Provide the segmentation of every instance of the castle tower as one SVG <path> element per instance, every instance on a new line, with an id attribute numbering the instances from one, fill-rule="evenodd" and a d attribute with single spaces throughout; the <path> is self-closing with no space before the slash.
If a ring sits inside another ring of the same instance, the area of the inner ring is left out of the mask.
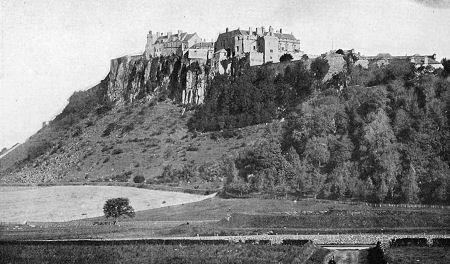
<path id="1" fill-rule="evenodd" d="M 153 48 L 154 40 L 153 35 L 151 29 L 147 35 L 147 41 L 145 49 L 145 58 L 148 59 L 154 56 L 154 46 Z"/>

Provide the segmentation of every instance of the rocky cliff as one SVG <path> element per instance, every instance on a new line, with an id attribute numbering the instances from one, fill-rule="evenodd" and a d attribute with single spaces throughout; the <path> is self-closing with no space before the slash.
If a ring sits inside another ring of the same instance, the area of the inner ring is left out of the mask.
<path id="1" fill-rule="evenodd" d="M 107 94 L 107 98 L 112 102 L 119 106 L 144 98 L 151 98 L 157 96 L 168 97 L 180 103 L 187 104 L 202 104 L 203 98 L 207 84 L 211 77 L 205 64 L 174 56 L 150 58 L 148 61 L 144 56 L 139 55 L 137 56 L 126 56 L 111 60 L 110 71 L 108 75 Z"/>

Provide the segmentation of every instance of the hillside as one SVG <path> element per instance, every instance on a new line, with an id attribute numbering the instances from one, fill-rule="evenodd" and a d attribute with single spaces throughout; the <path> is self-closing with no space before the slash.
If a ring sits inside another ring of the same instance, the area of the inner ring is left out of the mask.
<path id="1" fill-rule="evenodd" d="M 450 198 L 450 128 L 449 108 L 450 104 L 450 81 L 442 70 L 438 71 L 428 68 L 417 68 L 407 60 L 398 60 L 386 65 L 371 64 L 366 68 L 354 65 L 354 54 L 350 53 L 334 61 L 321 56 L 309 62 L 304 60 L 292 62 L 251 67 L 243 60 L 230 58 L 231 74 L 213 76 L 207 66 L 178 57 L 160 57 L 147 60 L 141 56 L 119 58 L 112 61 L 109 75 L 98 85 L 89 90 L 75 93 L 62 113 L 13 153 L 19 158 L 0 160 L 0 183 L 131 182 L 185 187 L 197 189 L 215 189 L 223 187 L 223 195 L 234 197 L 310 197 L 330 199 L 353 199 L 372 202 L 450 204 Z"/>
<path id="2" fill-rule="evenodd" d="M 61 138 L 51 150 L 27 163 L 1 178 L 2 183 L 31 183 L 85 181 L 130 181 L 135 175 L 141 175 L 148 179 L 161 175 L 163 168 L 169 165 L 175 168 L 182 168 L 188 166 L 198 167 L 202 165 L 206 167 L 218 166 L 223 156 L 235 156 L 238 151 L 262 135 L 266 129 L 264 125 L 254 126 L 245 128 L 228 138 L 224 138 L 221 133 L 212 132 L 204 133 L 194 133 L 188 132 L 187 121 L 192 113 L 188 111 L 182 115 L 183 108 L 169 101 L 157 103 L 141 101 L 123 108 L 116 108 L 100 116 L 92 113 L 86 118 L 79 121 L 74 127 L 62 132 Z M 41 129 L 33 138 L 50 136 L 51 127 Z M 214 183 L 220 185 L 220 182 Z"/>

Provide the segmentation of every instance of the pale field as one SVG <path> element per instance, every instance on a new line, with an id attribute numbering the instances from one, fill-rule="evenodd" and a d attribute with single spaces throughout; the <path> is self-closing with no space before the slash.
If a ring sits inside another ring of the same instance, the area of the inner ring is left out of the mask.
<path id="1" fill-rule="evenodd" d="M 132 207 L 137 211 L 195 202 L 213 197 L 215 194 L 207 196 L 175 192 L 142 189 L 130 187 L 108 186 L 54 186 L 50 187 L 0 187 L 0 222 L 5 222 L 22 223 L 26 221 L 31 222 L 60 222 L 86 218 L 102 216 L 104 202 L 111 198 L 124 197 L 129 199 Z"/>

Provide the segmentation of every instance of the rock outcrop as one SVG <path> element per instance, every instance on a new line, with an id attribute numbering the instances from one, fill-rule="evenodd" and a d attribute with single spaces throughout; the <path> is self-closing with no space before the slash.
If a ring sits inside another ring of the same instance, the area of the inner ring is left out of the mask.
<path id="1" fill-rule="evenodd" d="M 137 56 L 125 56 L 111 60 L 111 65 L 108 77 L 107 94 L 108 100 L 116 105 L 121 106 L 143 98 L 151 98 L 157 96 L 165 96 L 178 102 L 185 104 L 202 104 L 206 86 L 211 77 L 205 65 L 197 62 L 175 56 L 150 58 L 148 61 L 142 54 Z"/>

